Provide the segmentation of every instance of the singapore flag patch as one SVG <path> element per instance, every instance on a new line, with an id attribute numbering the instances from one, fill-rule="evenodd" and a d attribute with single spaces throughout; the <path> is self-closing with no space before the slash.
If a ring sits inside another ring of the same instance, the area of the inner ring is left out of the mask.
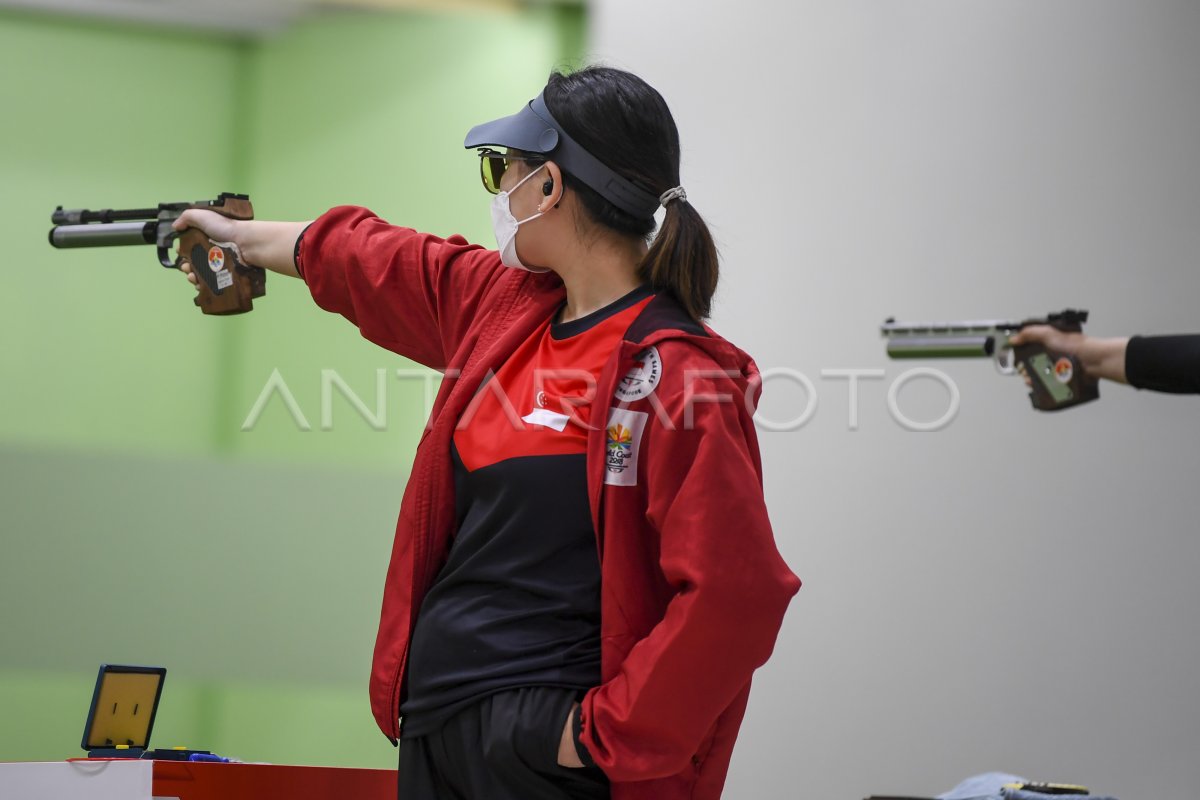
<path id="1" fill-rule="evenodd" d="M 637 484 L 637 462 L 643 433 L 648 417 L 648 413 L 615 408 L 610 408 L 605 437 L 605 455 L 606 463 L 604 483 L 609 485 L 632 486 Z"/>

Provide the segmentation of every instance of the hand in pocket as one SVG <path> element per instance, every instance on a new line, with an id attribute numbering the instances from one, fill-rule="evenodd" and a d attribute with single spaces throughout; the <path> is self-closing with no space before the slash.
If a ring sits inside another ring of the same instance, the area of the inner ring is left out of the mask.
<path id="1" fill-rule="evenodd" d="M 583 768 L 584 765 L 579 756 L 575 746 L 573 732 L 573 723 L 575 716 L 579 711 L 579 703 L 574 703 L 567 717 L 560 737 L 558 751 L 557 762 L 560 766 L 570 768 Z"/>

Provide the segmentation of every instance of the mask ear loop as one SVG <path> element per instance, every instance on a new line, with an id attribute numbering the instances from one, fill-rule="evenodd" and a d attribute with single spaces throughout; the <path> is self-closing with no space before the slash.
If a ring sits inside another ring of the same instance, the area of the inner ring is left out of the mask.
<path id="1" fill-rule="evenodd" d="M 539 167 L 520 180 L 512 189 L 503 193 L 510 198 L 512 193 L 516 191 L 520 186 L 529 180 L 547 165 L 543 163 Z M 517 221 L 518 226 L 532 220 L 544 215 L 545 212 L 538 212 L 522 220 Z"/>

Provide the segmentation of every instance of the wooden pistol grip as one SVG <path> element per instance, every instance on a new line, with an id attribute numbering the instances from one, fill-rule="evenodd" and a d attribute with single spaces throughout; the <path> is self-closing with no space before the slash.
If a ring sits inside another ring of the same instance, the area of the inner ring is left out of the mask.
<path id="1" fill-rule="evenodd" d="M 194 301 L 205 315 L 232 315 L 252 311 L 254 298 L 265 295 L 265 270 L 260 267 L 249 266 L 241 263 L 234 249 L 213 242 L 201 230 L 189 228 L 179 237 L 179 248 L 182 259 L 189 261 L 198 280 L 199 291 Z M 227 198 L 221 206 L 199 205 L 195 207 L 216 212 L 231 219 L 244 220 L 253 219 L 253 210 L 249 199 Z"/>
<path id="2" fill-rule="evenodd" d="M 1030 400 L 1034 408 L 1043 411 L 1055 411 L 1073 407 L 1097 399 L 1099 395 L 1098 381 L 1084 372 L 1076 357 L 1048 351 L 1040 342 L 1017 346 L 1014 351 L 1015 358 L 1023 365 L 1030 380 Z"/>

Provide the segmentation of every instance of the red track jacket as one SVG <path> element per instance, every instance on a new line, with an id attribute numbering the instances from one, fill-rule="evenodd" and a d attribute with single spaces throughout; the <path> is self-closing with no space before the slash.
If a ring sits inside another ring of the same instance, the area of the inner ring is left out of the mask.
<path id="1" fill-rule="evenodd" d="M 608 420 L 590 431 L 587 460 L 589 495 L 601 564 L 602 682 L 582 700 L 582 743 L 612 782 L 612 800 L 709 800 L 720 796 L 754 671 L 770 657 L 786 606 L 800 585 L 776 550 L 763 496 L 759 450 L 751 416 L 761 388 L 757 368 L 746 354 L 688 318 L 675 303 L 660 294 L 641 313 L 600 375 L 592 418 Z M 427 427 L 417 450 L 401 507 L 385 588 L 370 685 L 373 712 L 381 729 L 394 742 L 400 735 L 398 713 L 409 638 L 423 596 L 437 574 L 456 529 L 450 445 L 455 426 L 478 387 L 564 301 L 565 293 L 557 276 L 504 268 L 495 251 L 390 225 L 364 208 L 334 207 L 308 227 L 298 246 L 297 265 L 319 307 L 345 315 L 369 341 L 445 374 Z"/>

